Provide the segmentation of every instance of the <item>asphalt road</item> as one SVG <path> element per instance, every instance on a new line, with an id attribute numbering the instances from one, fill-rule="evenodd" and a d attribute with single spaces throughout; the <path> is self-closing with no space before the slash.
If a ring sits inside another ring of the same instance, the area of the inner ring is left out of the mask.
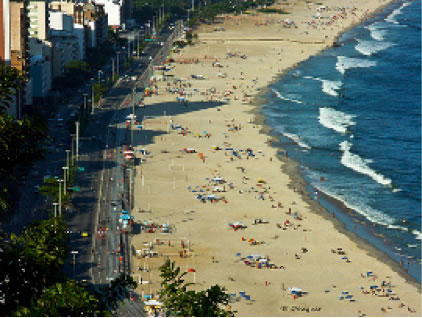
<path id="1" fill-rule="evenodd" d="M 72 199 L 72 209 L 61 211 L 67 220 L 70 236 L 69 245 L 71 250 L 63 268 L 66 273 L 77 280 L 87 280 L 94 288 L 106 284 L 121 272 L 130 272 L 129 262 L 131 253 L 130 236 L 122 234 L 118 221 L 120 212 L 128 203 L 123 176 L 127 174 L 122 166 L 124 160 L 118 149 L 122 143 L 130 144 L 130 139 L 124 118 L 132 112 L 132 98 L 134 82 L 122 80 L 107 95 L 101 109 L 95 109 L 95 114 L 91 116 L 89 124 L 84 132 L 79 144 L 79 154 L 78 169 L 74 186 L 80 187 L 80 191 L 75 193 Z M 36 162 L 27 181 L 22 187 L 22 194 L 19 202 L 19 206 L 10 223 L 3 225 L 4 231 L 17 233 L 35 219 L 44 219 L 47 215 L 43 211 L 52 204 L 33 188 L 42 184 L 45 175 L 64 177 L 62 167 L 66 165 L 66 150 L 71 148 L 67 130 L 56 127 L 56 117 L 48 121 L 50 135 L 56 142 L 51 144 L 45 158 Z M 157 43 L 165 42 L 170 37 L 171 31 L 167 29 L 159 36 L 156 43 L 150 44 L 140 58 L 135 61 L 134 65 L 126 74 L 131 75 L 139 75 L 145 72 L 149 65 L 165 57 L 160 51 L 163 47 Z M 79 94 L 72 98 L 69 104 L 62 106 L 59 113 L 62 118 L 67 119 L 83 101 L 83 97 Z M 127 301 L 131 306 L 126 306 L 121 315 L 130 316 L 134 315 L 145 316 L 141 303 Z M 136 104 L 142 99 L 143 86 L 138 83 L 136 86 L 134 99 Z M 105 234 L 100 238 L 96 235 L 101 225 Z M 89 86 L 85 86 L 79 93 L 84 92 L 89 93 Z M 137 109 L 135 113 L 142 117 L 142 109 Z M 136 143 L 140 143 L 140 136 L 135 136 Z M 95 140 L 91 140 L 91 136 L 96 136 Z M 106 67 L 103 72 L 108 73 Z M 85 232 L 89 236 L 82 236 Z"/>

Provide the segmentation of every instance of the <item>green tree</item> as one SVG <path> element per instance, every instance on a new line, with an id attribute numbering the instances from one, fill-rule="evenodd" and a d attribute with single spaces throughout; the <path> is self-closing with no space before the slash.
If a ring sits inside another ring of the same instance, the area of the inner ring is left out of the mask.
<path id="1" fill-rule="evenodd" d="M 129 297 L 131 289 L 135 289 L 137 287 L 137 283 L 133 279 L 131 276 L 121 272 L 120 276 L 119 276 L 112 281 L 109 287 L 104 288 L 100 290 L 101 302 L 101 306 L 102 310 L 106 310 L 115 311 L 117 308 L 119 303 L 125 299 Z"/>
<path id="2" fill-rule="evenodd" d="M 220 308 L 229 304 L 229 295 L 225 292 L 225 288 L 218 285 L 212 286 L 206 290 L 197 292 L 187 288 L 193 284 L 184 282 L 184 276 L 188 273 L 180 271 L 180 267 L 176 267 L 175 263 L 168 260 L 160 267 L 162 280 L 161 285 L 161 289 L 159 293 L 160 299 L 168 310 L 170 311 L 171 315 L 187 317 L 211 317 L 234 316 L 234 312 Z"/>
<path id="3" fill-rule="evenodd" d="M 15 93 L 16 90 L 20 90 L 22 83 L 24 79 L 20 72 L 16 69 L 0 63 L 0 112 L 4 112 L 9 108 L 10 103 L 13 99 L 12 97 Z"/>
<path id="4" fill-rule="evenodd" d="M 66 227 L 65 223 L 60 219 L 49 219 L 37 223 L 23 230 L 21 235 L 10 234 L 12 235 L 1 234 L 0 240 L 0 301 L 0 312 L 10 316 L 19 306 L 28 306 L 31 299 L 40 295 L 45 287 L 50 285 L 57 281 L 61 276 L 59 269 L 63 263 L 64 258 L 67 252 L 66 244 L 67 240 Z"/>
<path id="5" fill-rule="evenodd" d="M 62 283 L 57 283 L 45 289 L 39 297 L 31 300 L 29 307 L 21 307 L 16 311 L 16 316 L 41 317 L 76 317 L 99 316 L 110 316 L 109 312 L 100 309 L 100 301 L 95 295 L 91 294 L 83 287 L 79 285 L 73 280 L 69 280 Z"/>

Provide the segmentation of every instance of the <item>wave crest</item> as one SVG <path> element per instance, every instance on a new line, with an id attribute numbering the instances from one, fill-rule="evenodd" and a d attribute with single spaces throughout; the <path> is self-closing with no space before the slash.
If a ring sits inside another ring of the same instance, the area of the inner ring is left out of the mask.
<path id="1" fill-rule="evenodd" d="M 340 81 L 335 81 L 318 78 L 316 77 L 307 76 L 303 77 L 306 78 L 316 80 L 321 82 L 322 84 L 322 91 L 327 94 L 333 96 L 338 96 L 338 94 L 337 89 L 338 91 L 341 87 L 343 83 Z"/>
<path id="2" fill-rule="evenodd" d="M 283 132 L 282 134 L 286 137 L 290 139 L 301 147 L 309 150 L 310 148 L 311 150 L 311 146 L 310 146 L 301 140 L 299 136 L 296 135 L 291 133 Z"/>
<path id="3" fill-rule="evenodd" d="M 342 56 L 337 56 L 336 68 L 340 73 L 344 75 L 347 70 L 351 68 L 364 68 L 376 66 L 376 61 L 366 60 L 365 59 L 353 58 Z"/>
<path id="4" fill-rule="evenodd" d="M 303 103 L 302 101 L 287 97 L 284 96 L 279 92 L 273 88 L 271 89 L 279 99 L 292 102 L 300 104 L 304 104 Z"/>
<path id="5" fill-rule="evenodd" d="M 350 151 L 352 144 L 347 141 L 343 141 L 340 145 L 340 149 L 343 153 L 341 159 L 341 163 L 345 166 L 359 173 L 367 175 L 375 181 L 383 185 L 391 186 L 392 180 L 375 171 L 368 166 L 368 164 L 374 162 L 371 160 L 362 158 L 358 155 L 354 154 Z"/>
<path id="6" fill-rule="evenodd" d="M 318 118 L 320 123 L 325 127 L 334 130 L 343 134 L 347 132 L 347 128 L 352 125 L 357 124 L 352 120 L 357 116 L 346 114 L 340 111 L 335 110 L 327 107 L 324 107 L 319 109 L 320 114 Z"/>
<path id="7" fill-rule="evenodd" d="M 370 56 L 376 53 L 387 49 L 395 45 L 393 44 L 395 43 L 387 42 L 367 41 L 357 39 L 359 43 L 355 46 L 356 50 L 362 54 L 368 56 Z"/>

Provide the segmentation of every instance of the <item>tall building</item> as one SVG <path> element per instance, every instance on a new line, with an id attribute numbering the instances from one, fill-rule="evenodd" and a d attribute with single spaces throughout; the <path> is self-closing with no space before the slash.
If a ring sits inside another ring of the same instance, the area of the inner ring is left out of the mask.
<path id="1" fill-rule="evenodd" d="M 12 27 L 10 29 L 10 34 L 11 42 L 10 40 L 11 58 L 11 66 L 17 68 L 26 78 L 27 74 L 28 60 L 29 55 L 28 48 L 28 34 L 26 25 L 27 23 L 27 10 L 24 2 L 10 2 L 10 22 Z"/>
<path id="2" fill-rule="evenodd" d="M 126 20 L 131 18 L 132 4 L 132 0 L 94 0 L 94 3 L 98 5 L 103 5 L 104 9 L 108 16 L 108 26 L 115 28 L 120 28 L 126 21 Z"/>
<path id="3" fill-rule="evenodd" d="M 24 76 L 25 80 L 20 83 L 21 89 L 16 92 L 13 97 L 13 102 L 9 105 L 8 114 L 21 118 L 23 105 L 32 103 L 32 96 L 30 86 L 30 81 L 28 81 L 28 67 L 29 63 L 28 44 L 28 36 L 26 24 L 27 22 L 27 11 L 25 2 L 18 2 L 6 0 L 0 0 L 0 62 L 17 69 Z"/>
<path id="4" fill-rule="evenodd" d="M 30 38 L 34 38 L 38 39 L 42 41 L 48 40 L 49 29 L 48 24 L 48 4 L 46 1 L 42 1 L 30 0 L 28 6 L 29 28 L 29 34 Z"/>
<path id="5" fill-rule="evenodd" d="M 0 61 L 4 63 L 10 63 L 11 58 L 10 53 L 10 0 L 0 0 Z"/>
<path id="6" fill-rule="evenodd" d="M 32 92 L 34 97 L 38 98 L 42 98 L 46 96 L 51 87 L 52 81 L 52 65 L 53 59 L 52 48 L 52 44 L 49 40 L 49 17 L 48 4 L 46 1 L 38 0 L 28 0 L 28 7 L 29 29 L 29 51 L 31 56 L 30 61 L 30 76 L 32 83 Z"/>

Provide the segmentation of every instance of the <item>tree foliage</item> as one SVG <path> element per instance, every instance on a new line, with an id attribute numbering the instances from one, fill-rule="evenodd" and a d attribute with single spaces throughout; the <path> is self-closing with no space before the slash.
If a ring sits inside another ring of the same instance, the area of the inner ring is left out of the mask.
<path id="1" fill-rule="evenodd" d="M 10 198 L 8 188 L 12 180 L 12 173 L 16 166 L 23 163 L 28 162 L 40 155 L 39 144 L 46 136 L 46 128 L 41 122 L 35 119 L 24 118 L 23 120 L 17 120 L 6 114 L 0 114 L 0 188 L 2 189 L 0 192 L 0 211 L 6 211 L 9 205 Z"/>
<path id="2" fill-rule="evenodd" d="M 10 103 L 13 99 L 12 97 L 15 93 L 15 91 L 20 90 L 22 83 L 24 79 L 20 72 L 16 69 L 0 63 L 0 112 L 4 112 L 9 108 Z"/>
<path id="3" fill-rule="evenodd" d="M 100 309 L 99 299 L 94 295 L 89 293 L 85 288 L 81 286 L 73 280 L 69 280 L 62 283 L 56 283 L 45 289 L 39 297 L 31 300 L 29 307 L 21 307 L 16 311 L 16 316 L 39 317 L 76 317 L 99 316 L 109 316 L 109 313 Z"/>
<path id="4" fill-rule="evenodd" d="M 20 236 L 13 234 L 9 236 L 5 234 L 1 235 L 0 256 L 0 312 L 10 315 L 20 306 L 28 306 L 30 302 L 31 298 L 39 296 L 45 287 L 55 282 L 60 276 L 58 269 L 61 265 L 66 254 L 66 243 L 67 237 L 65 233 L 66 225 L 59 219 L 56 220 L 50 219 L 38 223 L 25 229 Z"/>
<path id="5" fill-rule="evenodd" d="M 172 315 L 187 317 L 213 317 L 234 316 L 234 312 L 220 308 L 229 304 L 229 295 L 225 292 L 225 288 L 218 285 L 212 286 L 206 290 L 197 292 L 188 288 L 193 283 L 185 283 L 184 277 L 188 272 L 181 272 L 180 267 L 176 267 L 175 263 L 168 260 L 160 267 L 162 280 L 161 284 L 160 299 Z"/>

